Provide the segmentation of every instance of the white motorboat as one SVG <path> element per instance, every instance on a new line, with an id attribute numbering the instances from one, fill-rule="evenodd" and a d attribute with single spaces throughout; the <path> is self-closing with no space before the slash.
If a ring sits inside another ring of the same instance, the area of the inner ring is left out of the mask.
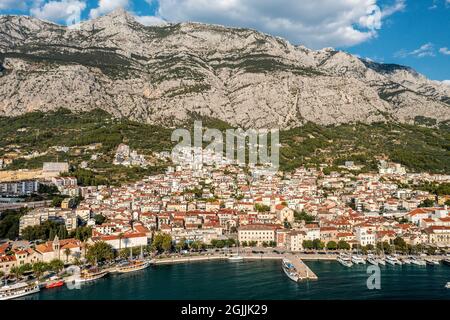
<path id="1" fill-rule="evenodd" d="M 366 261 L 361 256 L 357 255 L 353 255 L 351 258 L 352 263 L 357 264 L 366 264 Z"/>
<path id="2" fill-rule="evenodd" d="M 40 287 L 38 281 L 31 283 L 22 282 L 11 285 L 6 285 L 0 288 L 0 300 L 8 300 L 17 298 L 36 293 L 40 291 Z"/>
<path id="3" fill-rule="evenodd" d="M 402 265 L 402 261 L 401 263 L 396 257 L 392 256 L 386 256 L 386 262 L 391 265 Z"/>
<path id="4" fill-rule="evenodd" d="M 419 258 L 413 257 L 411 259 L 411 263 L 419 266 L 426 266 L 426 264 L 425 260 Z"/>
<path id="5" fill-rule="evenodd" d="M 296 282 L 298 282 L 300 278 L 297 271 L 291 262 L 291 261 L 285 258 L 282 261 L 282 268 L 286 275 L 292 280 Z"/>
<path id="6" fill-rule="evenodd" d="M 385 258 L 381 257 L 380 256 L 377 260 L 378 264 L 381 265 L 385 266 L 386 264 Z"/>
<path id="7" fill-rule="evenodd" d="M 232 254 L 229 258 L 228 256 L 228 260 L 232 262 L 236 262 L 243 261 L 244 259 L 243 257 L 237 254 Z"/>
<path id="8" fill-rule="evenodd" d="M 348 255 L 342 254 L 336 260 L 344 266 L 348 267 L 352 267 L 353 264 L 350 257 Z"/>
<path id="9" fill-rule="evenodd" d="M 447 282 L 445 286 L 445 288 L 450 289 L 450 282 Z"/>
<path id="10" fill-rule="evenodd" d="M 428 259 L 425 259 L 426 264 L 432 266 L 438 265 L 440 264 L 439 261 L 431 258 L 426 258 Z"/>
<path id="11" fill-rule="evenodd" d="M 369 256 L 368 254 L 367 262 L 370 264 L 378 266 L 379 262 L 377 258 L 371 254 Z"/>

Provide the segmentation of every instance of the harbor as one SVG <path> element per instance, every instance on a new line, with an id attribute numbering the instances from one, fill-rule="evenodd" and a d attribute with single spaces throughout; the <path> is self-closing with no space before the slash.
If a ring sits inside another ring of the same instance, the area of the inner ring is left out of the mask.
<path id="1" fill-rule="evenodd" d="M 368 290 L 366 285 L 367 277 L 367 265 L 356 265 L 351 268 L 346 268 L 332 260 L 305 260 L 304 262 L 318 277 L 318 281 L 305 281 L 295 282 L 289 279 L 281 269 L 281 260 L 269 259 L 258 260 L 249 259 L 236 263 L 232 263 L 224 259 L 191 263 L 170 263 L 155 265 L 137 272 L 125 274 L 112 273 L 94 282 L 81 284 L 79 288 L 70 290 L 67 286 L 46 290 L 19 299 L 59 300 L 74 299 L 100 299 L 104 300 L 125 299 L 135 300 L 182 299 L 281 299 L 391 299 L 450 299 L 450 291 L 444 287 L 449 280 L 450 270 L 448 266 L 441 264 L 432 268 L 413 265 L 404 265 L 400 267 L 381 266 L 381 290 Z M 212 288 L 211 282 L 219 284 Z"/>

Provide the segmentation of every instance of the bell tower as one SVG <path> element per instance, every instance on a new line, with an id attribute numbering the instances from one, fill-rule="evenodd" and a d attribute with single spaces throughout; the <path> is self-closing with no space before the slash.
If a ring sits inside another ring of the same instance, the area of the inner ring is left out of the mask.
<path id="1" fill-rule="evenodd" d="M 52 246 L 54 253 L 54 255 L 56 259 L 60 259 L 60 242 L 58 236 L 56 235 L 53 241 Z"/>

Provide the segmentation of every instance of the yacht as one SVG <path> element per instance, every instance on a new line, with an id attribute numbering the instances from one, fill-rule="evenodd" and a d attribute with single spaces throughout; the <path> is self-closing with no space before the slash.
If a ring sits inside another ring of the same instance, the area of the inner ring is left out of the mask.
<path id="1" fill-rule="evenodd" d="M 36 282 L 30 283 L 22 282 L 11 285 L 6 285 L 0 288 L 0 300 L 8 300 L 17 298 L 35 293 L 39 292 L 40 290 L 39 284 L 36 280 Z"/>
<path id="2" fill-rule="evenodd" d="M 378 264 L 381 265 L 385 266 L 386 264 L 385 258 L 383 257 L 379 257 L 377 260 Z"/>
<path id="3" fill-rule="evenodd" d="M 292 280 L 296 282 L 300 281 L 299 280 L 299 276 L 297 271 L 293 264 L 292 265 L 291 261 L 285 258 L 282 261 L 282 268 L 286 275 Z"/>
<path id="4" fill-rule="evenodd" d="M 235 254 L 231 254 L 230 258 L 229 256 L 228 259 L 228 260 L 232 262 L 236 262 L 243 261 L 244 260 L 242 256 L 239 255 L 239 245 L 237 248 L 237 253 Z"/>
<path id="5" fill-rule="evenodd" d="M 371 254 L 369 254 L 367 260 L 368 263 L 374 265 L 378 266 L 379 262 L 378 258 L 377 260 L 376 257 Z"/>
<path id="6" fill-rule="evenodd" d="M 450 282 L 447 282 L 445 286 L 445 288 L 450 289 Z"/>
<path id="7" fill-rule="evenodd" d="M 386 256 L 386 262 L 391 265 L 402 265 L 402 261 L 401 263 L 396 257 L 392 256 Z"/>
<path id="8" fill-rule="evenodd" d="M 411 262 L 413 264 L 420 266 L 425 266 L 426 264 L 425 260 L 424 260 L 420 258 L 412 257 Z"/>
<path id="9" fill-rule="evenodd" d="M 105 276 L 109 273 L 107 270 L 100 270 L 96 268 L 92 268 L 88 270 L 83 270 L 80 276 L 74 280 L 77 283 L 81 283 L 94 281 L 99 279 Z"/>
<path id="10" fill-rule="evenodd" d="M 353 255 L 351 258 L 351 261 L 355 264 L 366 264 L 366 261 L 361 256 L 357 255 Z"/>
<path id="11" fill-rule="evenodd" d="M 342 264 L 342 265 L 347 267 L 351 267 L 353 264 L 350 257 L 344 254 L 341 254 L 337 259 L 338 262 Z"/>
<path id="12" fill-rule="evenodd" d="M 412 262 L 411 258 L 409 257 L 402 259 L 402 262 L 405 264 L 410 265 Z"/>
<path id="13" fill-rule="evenodd" d="M 65 283 L 65 281 L 56 276 L 52 277 L 46 282 L 42 284 L 46 289 L 50 289 L 60 287 L 64 285 Z"/>
<path id="14" fill-rule="evenodd" d="M 431 258 L 426 258 L 425 260 L 426 264 L 431 266 L 438 265 L 439 265 L 439 261 Z"/>

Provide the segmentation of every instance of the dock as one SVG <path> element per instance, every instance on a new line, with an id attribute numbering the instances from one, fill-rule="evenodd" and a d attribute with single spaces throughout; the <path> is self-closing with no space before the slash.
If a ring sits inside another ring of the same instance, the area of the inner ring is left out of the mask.
<path id="1" fill-rule="evenodd" d="M 291 254 L 285 254 L 286 258 L 290 260 L 293 265 L 296 269 L 299 276 L 299 280 L 318 280 L 318 276 L 298 257 Z"/>

